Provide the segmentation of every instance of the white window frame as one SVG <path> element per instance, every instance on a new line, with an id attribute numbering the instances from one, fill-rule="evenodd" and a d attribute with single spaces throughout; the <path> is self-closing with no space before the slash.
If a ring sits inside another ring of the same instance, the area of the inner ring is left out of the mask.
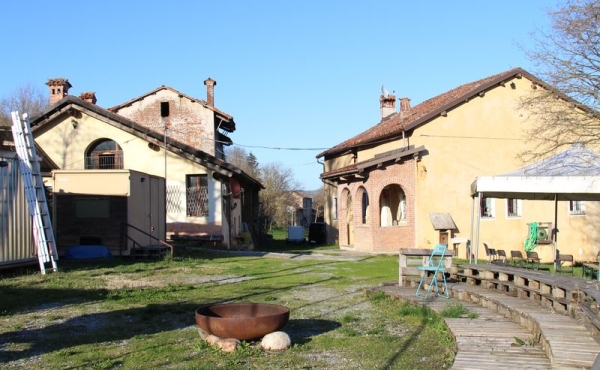
<path id="1" fill-rule="evenodd" d="M 509 218 L 518 218 L 522 217 L 522 201 L 521 199 L 511 198 L 507 198 L 506 201 L 506 217 Z M 510 214 L 509 209 L 511 202 L 514 202 L 512 207 L 516 208 L 516 212 L 511 213 Z"/>
<path id="2" fill-rule="evenodd" d="M 481 200 L 482 204 L 481 203 L 479 208 L 480 210 L 480 218 L 483 219 L 494 219 L 495 217 L 495 198 L 487 197 L 482 195 Z M 482 205 L 483 203 L 484 203 L 489 206 L 489 210 L 488 214 L 484 214 Z"/>
<path id="3" fill-rule="evenodd" d="M 569 215 L 574 216 L 582 216 L 586 214 L 585 207 L 585 202 L 583 201 L 569 201 Z"/>

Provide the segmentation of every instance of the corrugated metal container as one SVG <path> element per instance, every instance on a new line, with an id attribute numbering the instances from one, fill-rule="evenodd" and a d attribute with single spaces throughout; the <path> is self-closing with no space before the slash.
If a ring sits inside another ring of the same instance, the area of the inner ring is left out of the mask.
<path id="1" fill-rule="evenodd" d="M 22 264 L 33 264 L 37 263 L 37 255 L 32 236 L 32 224 L 19 167 L 19 162 L 16 154 L 12 152 L 0 151 L 0 268 L 9 267 Z"/>

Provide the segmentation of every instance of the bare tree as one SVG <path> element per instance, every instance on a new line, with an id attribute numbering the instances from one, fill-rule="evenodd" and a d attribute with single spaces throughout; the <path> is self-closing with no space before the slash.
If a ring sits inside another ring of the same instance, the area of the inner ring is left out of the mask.
<path id="1" fill-rule="evenodd" d="M 7 96 L 0 99 L 0 126 L 12 126 L 12 122 L 11 111 L 19 111 L 20 114 L 27 113 L 31 116 L 38 114 L 49 104 L 49 98 L 46 94 L 32 83 L 26 83 L 18 87 Z"/>
<path id="2" fill-rule="evenodd" d="M 600 148 L 600 117 L 597 112 L 600 107 L 599 91 L 600 87 L 600 15 L 600 0 L 567 0 L 558 9 L 547 11 L 551 21 L 551 30 L 538 30 L 532 35 L 533 47 L 529 50 L 522 48 L 537 68 L 536 74 L 554 88 L 538 88 L 528 97 L 521 100 L 521 107 L 528 110 L 535 123 L 527 133 L 530 147 L 521 154 L 521 158 L 526 162 L 540 159 L 565 147 L 574 143 L 582 143 L 593 148 Z"/>
<path id="3" fill-rule="evenodd" d="M 256 158 L 252 152 L 249 152 L 243 148 L 237 146 L 226 150 L 226 157 L 228 162 L 243 170 L 247 174 L 256 179 L 260 179 L 260 171 L 259 164 Z"/>
<path id="4" fill-rule="evenodd" d="M 263 216 L 270 220 L 270 226 L 282 226 L 287 225 L 290 215 L 290 210 L 295 208 L 295 203 L 291 191 L 299 186 L 295 180 L 291 169 L 287 168 L 280 164 L 275 163 L 271 163 L 261 167 L 261 182 L 266 188 L 260 192 L 261 211 Z"/>
<path id="5" fill-rule="evenodd" d="M 313 198 L 313 207 L 315 210 L 315 220 L 312 221 L 316 223 L 318 219 L 324 217 L 324 211 L 327 200 L 326 194 L 323 186 L 321 186 L 314 195 Z"/>

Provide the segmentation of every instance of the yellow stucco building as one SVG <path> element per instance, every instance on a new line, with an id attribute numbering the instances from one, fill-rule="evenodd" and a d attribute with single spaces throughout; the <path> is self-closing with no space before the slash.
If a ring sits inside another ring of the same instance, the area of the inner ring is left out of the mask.
<path id="1" fill-rule="evenodd" d="M 528 146 L 526 131 L 534 124 L 531 115 L 520 107 L 522 99 L 545 87 L 545 83 L 521 68 L 516 68 L 456 88 L 412 107 L 408 98 L 399 99 L 400 109 L 396 112 L 396 97 L 387 93 L 380 96 L 381 121 L 367 130 L 317 155 L 324 162 L 321 176 L 328 196 L 325 218 L 330 242 L 337 241 L 343 249 L 381 253 L 395 253 L 401 248 L 431 248 L 440 242 L 451 244 L 452 238 L 472 239 L 473 212 L 481 212 L 479 259 L 486 258 L 482 246 L 484 242 L 493 248 L 505 250 L 510 257 L 510 250 L 521 250 L 529 232 L 529 224 L 535 222 L 551 228 L 554 221 L 554 202 L 483 198 L 480 204 L 475 204 L 470 195 L 470 186 L 478 176 L 489 176 L 509 172 L 524 166 L 517 156 Z M 600 247 L 600 235 L 595 227 L 599 214 L 597 202 L 572 201 L 558 203 L 559 245 L 561 253 L 572 254 L 576 260 L 595 260 Z M 536 249 L 543 261 L 554 260 L 553 244 L 541 242 Z M 457 249 L 459 257 L 466 258 L 465 243 Z M 557 105 L 569 100 L 557 98 Z"/>
<path id="2" fill-rule="evenodd" d="M 97 196 L 116 196 L 111 185 L 111 172 L 134 171 L 163 179 L 164 184 L 156 196 L 163 196 L 162 225 L 149 227 L 151 231 L 161 230 L 160 239 L 190 238 L 201 241 L 220 241 L 226 246 L 236 245 L 244 232 L 254 232 L 254 222 L 258 216 L 258 193 L 263 187 L 258 181 L 224 160 L 223 146 L 233 143 L 225 134 L 235 130 L 234 118 L 214 107 L 214 87 L 217 83 L 210 78 L 205 81 L 207 92 L 207 101 L 191 97 L 169 87 L 163 86 L 115 107 L 105 109 L 96 104 L 95 93 L 87 92 L 78 97 L 67 94 L 72 85 L 65 79 L 52 79 L 48 81 L 51 105 L 39 115 L 32 118 L 31 125 L 36 144 L 41 150 L 47 164 L 54 170 L 78 173 L 78 182 L 87 182 Z M 79 222 L 78 226 L 69 227 L 69 238 L 64 240 L 65 232 L 57 239 L 60 248 L 76 242 L 77 237 L 96 237 L 111 241 L 111 249 L 119 249 L 120 230 L 114 224 L 108 236 L 106 229 L 91 227 L 95 224 Z M 143 209 L 152 198 L 148 200 L 130 203 L 126 206 Z M 103 213 L 104 228 L 109 220 L 114 219 L 112 211 Z M 55 196 L 61 197 L 59 183 L 55 183 Z M 122 208 L 120 214 L 127 210 L 116 201 L 113 206 Z M 130 192 L 137 192 L 141 180 Z M 59 181 L 66 181 L 70 178 L 62 176 Z M 142 211 L 139 217 L 149 217 Z M 88 201 L 86 204 L 101 204 Z"/>

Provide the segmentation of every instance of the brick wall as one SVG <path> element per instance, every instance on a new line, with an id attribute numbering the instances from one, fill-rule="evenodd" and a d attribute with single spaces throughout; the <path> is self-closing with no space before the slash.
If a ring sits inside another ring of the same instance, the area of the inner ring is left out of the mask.
<path id="1" fill-rule="evenodd" d="M 205 122 L 200 111 L 204 108 L 198 103 L 181 104 L 178 98 L 173 99 L 169 96 L 165 95 L 153 101 L 142 109 L 131 110 L 127 109 L 122 109 L 118 113 L 148 128 L 161 134 L 165 132 L 165 124 L 167 128 L 167 137 L 195 148 L 203 151 L 214 156 L 215 152 L 214 132 L 211 128 L 212 123 Z M 169 116 L 161 118 L 161 103 L 169 103 Z"/>
<path id="2" fill-rule="evenodd" d="M 382 168 L 371 170 L 366 181 L 359 181 L 347 184 L 340 184 L 338 188 L 339 210 L 339 242 L 341 247 L 350 247 L 355 250 L 370 252 L 394 252 L 401 248 L 411 248 L 415 247 L 415 160 L 409 160 L 400 164 L 392 164 Z M 406 199 L 406 220 L 399 222 L 398 226 L 381 227 L 380 196 L 383 189 L 387 186 L 395 184 L 399 185 L 405 193 Z M 369 216 L 366 224 L 362 223 L 362 192 L 367 190 L 369 201 Z M 348 212 L 348 197 L 352 197 L 351 212 Z M 351 246 L 347 245 L 350 240 Z"/>
<path id="3" fill-rule="evenodd" d="M 113 253 L 117 254 L 121 245 L 121 237 L 122 225 L 127 222 L 127 197 L 123 196 L 97 196 L 75 195 L 59 195 L 55 194 L 53 203 L 56 208 L 56 231 L 55 236 L 60 255 L 67 247 L 79 245 L 81 237 L 88 238 L 99 238 L 101 245 L 107 246 Z M 109 201 L 109 217 L 100 218 L 88 217 L 78 218 L 76 209 L 78 200 L 85 200 L 88 199 L 104 199 Z"/>

